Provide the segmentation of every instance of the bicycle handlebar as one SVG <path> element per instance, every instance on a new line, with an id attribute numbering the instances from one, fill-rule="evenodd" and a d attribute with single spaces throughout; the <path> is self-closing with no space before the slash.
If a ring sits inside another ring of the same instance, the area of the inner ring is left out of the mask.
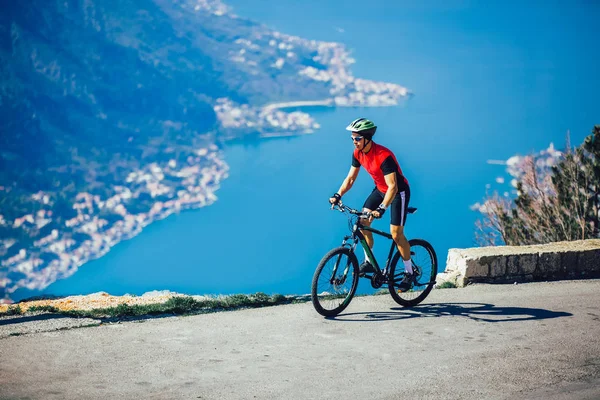
<path id="1" fill-rule="evenodd" d="M 341 212 L 347 212 L 351 214 L 359 216 L 361 218 L 369 218 L 373 215 L 372 214 L 371 212 L 367 212 L 359 211 L 355 209 L 353 209 L 345 205 L 340 201 L 336 204 L 332 204 L 331 207 L 332 210 L 338 209 Z"/>

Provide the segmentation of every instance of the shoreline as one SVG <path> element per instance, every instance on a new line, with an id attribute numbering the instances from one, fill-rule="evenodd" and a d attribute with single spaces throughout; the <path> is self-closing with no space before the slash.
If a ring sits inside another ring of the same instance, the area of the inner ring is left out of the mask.
<path id="1" fill-rule="evenodd" d="M 19 286 L 10 291 L 7 290 L 8 297 L 0 300 L 0 309 L 2 305 L 14 304 L 28 300 L 26 298 L 16 301 L 10 298 L 11 294 L 19 290 L 36 291 L 42 291 L 49 286 L 58 280 L 67 279 L 78 271 L 80 267 L 92 261 L 97 260 L 109 253 L 113 247 L 123 242 L 134 238 L 143 232 L 144 228 L 157 221 L 163 220 L 174 214 L 178 214 L 182 211 L 186 211 L 198 209 L 212 205 L 216 199 L 203 204 L 192 204 L 182 207 L 173 206 L 155 217 L 146 220 L 134 226 L 132 230 L 123 232 L 120 236 L 110 237 L 105 246 L 94 252 L 90 252 L 89 256 L 69 265 L 62 275 L 59 269 L 56 274 L 51 275 L 53 281 L 41 287 L 35 287 Z M 44 270 L 50 269 L 53 265 L 51 262 Z M 83 243 L 78 249 L 84 247 L 86 242 Z M 62 254 L 68 255 L 69 251 Z"/>
<path id="2" fill-rule="evenodd" d="M 19 290 L 34 291 L 42 291 L 56 281 L 68 278 L 77 272 L 84 264 L 102 257 L 108 253 L 113 247 L 122 242 L 133 238 L 143 232 L 144 228 L 156 221 L 165 219 L 171 215 L 183 211 L 198 209 L 211 205 L 217 200 L 215 193 L 220 187 L 221 180 L 228 178 L 229 166 L 213 152 L 210 168 L 202 168 L 197 172 L 198 186 L 191 186 L 184 192 L 178 192 L 175 199 L 164 202 L 156 201 L 148 212 L 133 214 L 123 213 L 123 219 L 117 221 L 100 232 L 98 228 L 101 222 L 94 213 L 88 214 L 81 213 L 78 217 L 84 220 L 83 227 L 90 224 L 96 224 L 95 230 L 89 234 L 91 239 L 78 243 L 73 243 L 57 254 L 59 258 L 37 268 L 33 268 L 33 261 L 29 259 L 23 261 L 27 268 L 23 268 L 19 262 L 2 266 L 9 271 L 18 271 L 26 275 L 22 278 L 12 282 L 13 286 L 4 286 L 5 297 L 0 300 L 0 304 L 13 304 L 12 294 Z M 43 247 L 36 249 L 40 252 L 52 246 L 54 242 L 50 242 Z M 57 233 L 56 242 L 64 240 Z M 76 226 L 73 232 L 83 231 L 80 224 L 79 230 Z M 118 208 L 121 203 L 117 203 L 113 210 Z M 95 200 L 96 204 L 104 202 Z"/>
<path id="3" fill-rule="evenodd" d="M 262 111 L 264 113 L 268 113 L 274 110 L 290 108 L 316 107 L 336 107 L 334 99 L 330 98 L 322 100 L 302 101 L 292 101 L 288 102 L 274 103 L 263 106 Z"/>

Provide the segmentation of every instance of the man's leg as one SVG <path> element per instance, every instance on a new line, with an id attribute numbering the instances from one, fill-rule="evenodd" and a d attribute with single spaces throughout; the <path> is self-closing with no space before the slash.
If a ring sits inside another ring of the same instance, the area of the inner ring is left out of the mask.
<path id="1" fill-rule="evenodd" d="M 363 248 L 364 254 L 364 261 L 360 264 L 359 269 L 359 276 L 363 276 L 367 273 L 371 273 L 375 272 L 374 268 L 371 263 L 367 255 L 367 251 Z M 370 249 L 374 248 L 373 247 L 374 241 L 372 232 L 365 230 L 360 229 Z M 363 219 L 362 225 L 366 226 L 370 226 L 372 224 L 367 219 Z M 363 207 L 363 211 L 372 211 Z"/>
<path id="2" fill-rule="evenodd" d="M 406 261 L 410 260 L 411 256 L 410 251 L 410 245 L 404 234 L 403 226 L 394 225 L 390 225 L 390 229 L 392 237 L 397 246 L 398 249 L 401 255 L 403 260 Z"/>
<path id="3" fill-rule="evenodd" d="M 360 230 L 364 236 L 367 243 L 372 250 L 374 244 L 374 240 L 373 235 L 371 231 L 364 230 Z M 370 227 L 372 222 L 367 219 L 363 219 L 362 221 L 362 225 L 365 226 Z M 371 212 L 372 210 L 365 208 L 363 208 L 363 212 Z"/>
<path id="4" fill-rule="evenodd" d="M 412 288 L 414 280 L 414 272 L 410 255 L 410 245 L 404 234 L 403 226 L 395 225 L 390 226 L 392 236 L 402 257 L 404 266 L 404 270 L 406 273 L 397 288 L 399 292 L 404 292 L 408 291 Z M 398 271 L 400 270 L 398 265 Z"/>
<path id="5" fill-rule="evenodd" d="M 370 212 L 376 209 L 381 203 L 383 199 L 383 195 L 375 188 L 365 201 L 363 207 L 363 212 Z M 364 230 L 360 230 L 364 236 L 367 243 L 371 249 L 373 249 L 374 241 L 372 232 Z M 371 222 L 367 219 L 363 219 L 361 223 L 365 226 L 371 226 Z"/>
<path id="6" fill-rule="evenodd" d="M 410 198 L 410 191 L 408 187 L 406 190 L 399 192 L 392 203 L 390 212 L 391 214 L 391 220 L 390 231 L 393 239 L 402 257 L 405 271 L 409 274 L 413 273 L 411 258 L 410 245 L 404 234 L 404 226 L 406 221 L 407 209 Z"/>
<path id="7" fill-rule="evenodd" d="M 376 209 L 381 202 L 383 198 L 382 194 L 375 188 L 366 200 L 363 206 L 363 212 L 370 212 Z M 365 251 L 365 260 L 360 266 L 360 275 L 362 276 L 368 272 L 374 272 L 374 268 L 369 261 L 366 250 Z M 365 230 L 361 230 L 366 242 L 370 249 L 373 249 L 374 243 L 374 238 L 372 232 Z M 362 219 L 362 225 L 370 227 L 372 222 L 367 219 Z"/>

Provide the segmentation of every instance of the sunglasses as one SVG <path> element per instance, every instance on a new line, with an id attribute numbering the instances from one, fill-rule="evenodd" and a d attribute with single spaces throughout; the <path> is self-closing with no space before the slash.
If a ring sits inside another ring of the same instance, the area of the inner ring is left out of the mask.
<path id="1" fill-rule="evenodd" d="M 363 138 L 363 136 L 351 136 L 352 141 L 355 142 L 360 142 Z"/>

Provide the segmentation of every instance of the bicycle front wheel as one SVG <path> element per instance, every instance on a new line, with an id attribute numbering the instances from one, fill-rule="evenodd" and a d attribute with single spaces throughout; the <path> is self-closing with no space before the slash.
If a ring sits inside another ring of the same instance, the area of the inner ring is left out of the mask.
<path id="1" fill-rule="evenodd" d="M 405 273 L 405 269 L 402 262 L 399 267 L 397 262 L 401 259 L 400 252 L 396 253 L 392 261 L 390 269 L 390 274 L 391 278 L 388 287 L 392 298 L 399 304 L 406 307 L 415 306 L 425 299 L 432 289 L 435 283 L 437 272 L 437 256 L 432 246 L 427 241 L 419 239 L 413 239 L 409 241 L 411 249 L 411 259 L 415 276 L 415 280 L 412 289 L 406 292 L 399 292 L 397 286 L 402 280 Z"/>
<path id="2" fill-rule="evenodd" d="M 323 257 L 316 269 L 312 282 L 311 297 L 313 305 L 316 311 L 323 316 L 330 317 L 337 315 L 345 309 L 349 304 L 357 289 L 359 271 L 357 258 L 349 248 L 343 247 L 339 247 L 331 250 Z"/>

